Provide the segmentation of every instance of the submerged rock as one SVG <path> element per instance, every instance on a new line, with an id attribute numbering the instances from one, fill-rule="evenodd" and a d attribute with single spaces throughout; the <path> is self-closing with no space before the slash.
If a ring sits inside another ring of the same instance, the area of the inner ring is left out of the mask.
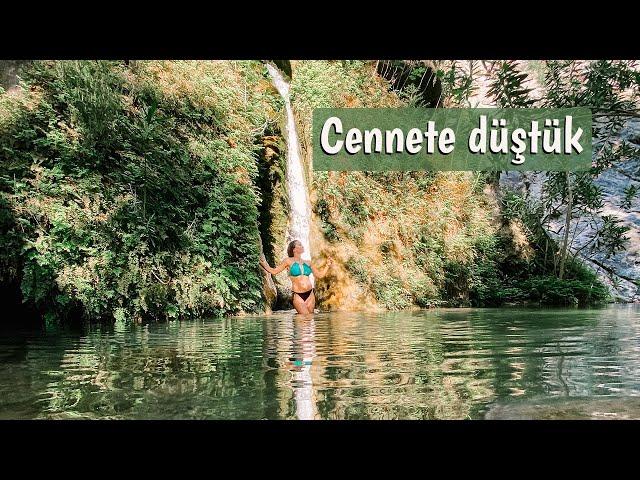
<path id="1" fill-rule="evenodd" d="M 509 403 L 503 402 L 493 404 L 483 418 L 491 420 L 563 420 L 567 419 L 584 420 L 592 419 L 623 420 L 640 419 L 640 397 L 560 397 L 551 399 L 547 398 L 537 399 L 517 400 Z"/>

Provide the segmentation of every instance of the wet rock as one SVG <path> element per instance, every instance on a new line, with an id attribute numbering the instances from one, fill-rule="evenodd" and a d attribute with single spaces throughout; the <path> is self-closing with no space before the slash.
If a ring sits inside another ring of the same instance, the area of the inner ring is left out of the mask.
<path id="1" fill-rule="evenodd" d="M 261 268 L 262 275 L 263 279 L 263 295 L 264 295 L 266 311 L 269 312 L 275 307 L 277 300 L 277 290 L 273 279 L 271 275 L 263 269 Z M 261 246 L 260 261 L 266 261 L 264 254 L 262 250 L 262 242 L 260 242 Z"/>

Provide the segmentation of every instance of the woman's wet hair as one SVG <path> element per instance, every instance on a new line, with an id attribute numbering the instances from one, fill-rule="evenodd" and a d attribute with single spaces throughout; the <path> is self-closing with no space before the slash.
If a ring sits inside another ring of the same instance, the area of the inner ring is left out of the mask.
<path id="1" fill-rule="evenodd" d="M 289 243 L 287 250 L 288 257 L 293 257 L 294 255 L 293 251 L 296 245 L 297 242 L 298 244 L 298 240 L 294 240 Z"/>

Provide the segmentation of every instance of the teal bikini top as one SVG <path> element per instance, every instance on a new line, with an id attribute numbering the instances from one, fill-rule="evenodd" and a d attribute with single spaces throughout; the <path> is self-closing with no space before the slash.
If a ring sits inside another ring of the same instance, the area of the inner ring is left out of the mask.
<path id="1" fill-rule="evenodd" d="M 311 268 L 310 267 L 307 263 L 303 263 L 303 271 L 302 273 L 300 269 L 300 265 L 298 262 L 294 262 L 291 266 L 289 272 L 291 276 L 299 276 L 302 274 L 306 276 L 309 276 L 312 272 Z"/>

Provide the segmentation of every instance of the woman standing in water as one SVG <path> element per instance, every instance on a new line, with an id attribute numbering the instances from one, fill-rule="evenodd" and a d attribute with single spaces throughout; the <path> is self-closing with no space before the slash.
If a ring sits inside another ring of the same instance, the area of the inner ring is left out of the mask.
<path id="1" fill-rule="evenodd" d="M 333 263 L 332 259 L 329 259 L 324 271 L 320 272 L 309 263 L 307 263 L 301 258 L 304 248 L 300 241 L 295 240 L 289 243 L 287 250 L 288 258 L 285 258 L 276 268 L 271 268 L 266 261 L 260 261 L 260 265 L 270 274 L 275 275 L 287 268 L 292 283 L 293 299 L 292 299 L 294 307 L 298 313 L 303 314 L 314 313 L 315 301 L 314 289 L 308 276 L 312 273 L 316 279 L 324 277 L 330 267 Z"/>

